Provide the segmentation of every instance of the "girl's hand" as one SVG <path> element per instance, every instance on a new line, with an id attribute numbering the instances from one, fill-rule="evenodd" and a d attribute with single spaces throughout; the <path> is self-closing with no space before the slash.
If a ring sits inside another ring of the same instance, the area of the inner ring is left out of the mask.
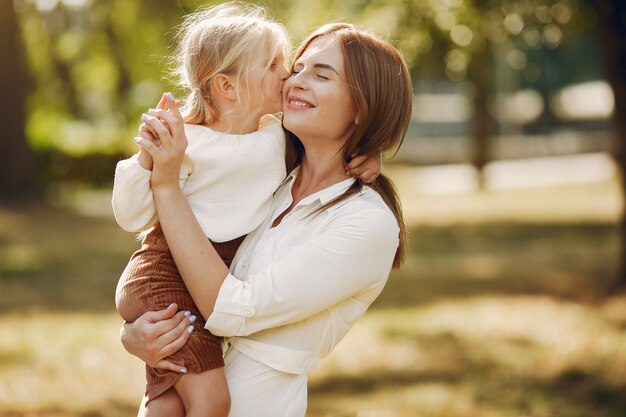
<path id="1" fill-rule="evenodd" d="M 381 173 L 382 161 L 381 152 L 367 155 L 358 155 L 360 156 L 353 155 L 353 157 L 346 166 L 346 173 L 351 176 L 355 177 L 367 184 L 372 184 Z"/>
<path id="2" fill-rule="evenodd" d="M 146 170 L 151 171 L 153 167 L 153 161 L 151 156 L 142 148 L 141 148 L 138 154 L 137 160 L 141 167 L 145 169 Z M 149 139 L 147 140 L 151 140 L 153 139 Z"/>
<path id="3" fill-rule="evenodd" d="M 172 304 L 167 309 L 158 311 L 149 311 L 145 313 L 132 323 L 125 323 L 120 330 L 120 339 L 125 349 L 131 354 L 139 358 L 151 367 L 179 372 L 187 372 L 178 365 L 165 359 L 180 349 L 189 338 L 193 330 L 191 323 L 195 320 L 184 311 L 177 312 L 177 304 Z"/>
<path id="4" fill-rule="evenodd" d="M 157 143 L 143 137 L 134 138 L 136 142 L 152 157 L 154 163 L 151 178 L 151 185 L 153 192 L 159 188 L 166 189 L 173 186 L 179 187 L 178 177 L 187 145 L 187 139 L 185 135 L 183 120 L 177 106 L 177 102 L 169 92 L 165 96 L 165 106 L 161 109 L 150 109 L 147 114 L 141 115 L 144 121 L 156 134 L 158 138 Z"/>

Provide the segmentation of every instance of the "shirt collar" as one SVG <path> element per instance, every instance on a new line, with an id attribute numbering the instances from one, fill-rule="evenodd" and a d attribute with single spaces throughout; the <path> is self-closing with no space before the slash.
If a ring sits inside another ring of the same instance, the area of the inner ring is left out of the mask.
<path id="1" fill-rule="evenodd" d="M 323 189 L 304 198 L 297 204 L 300 206 L 309 205 L 318 201 L 320 206 L 322 206 L 344 193 L 356 180 L 353 178 L 349 178 L 324 189 Z M 300 166 L 298 166 L 288 175 L 284 182 L 285 183 L 290 183 L 289 190 L 292 188 L 293 182 L 298 175 L 300 170 Z"/>

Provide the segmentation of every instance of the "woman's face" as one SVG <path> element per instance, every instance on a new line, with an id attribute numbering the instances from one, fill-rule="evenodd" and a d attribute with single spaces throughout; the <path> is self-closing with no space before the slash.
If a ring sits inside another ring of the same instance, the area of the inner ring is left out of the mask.
<path id="1" fill-rule="evenodd" d="M 350 86 L 346 82 L 343 53 L 337 40 L 331 37 L 322 37 L 312 41 L 294 64 L 292 74 L 285 82 L 283 89 L 283 122 L 285 127 L 304 141 L 310 138 L 321 139 L 344 142 L 355 128 L 356 110 Z"/>

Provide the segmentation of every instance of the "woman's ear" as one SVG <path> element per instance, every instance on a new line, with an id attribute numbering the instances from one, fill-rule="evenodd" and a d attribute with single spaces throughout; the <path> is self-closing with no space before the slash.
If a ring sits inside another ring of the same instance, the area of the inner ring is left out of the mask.
<path id="1" fill-rule="evenodd" d="M 218 96 L 224 99 L 237 101 L 236 90 L 234 81 L 230 75 L 224 74 L 217 74 L 212 81 L 213 93 Z"/>

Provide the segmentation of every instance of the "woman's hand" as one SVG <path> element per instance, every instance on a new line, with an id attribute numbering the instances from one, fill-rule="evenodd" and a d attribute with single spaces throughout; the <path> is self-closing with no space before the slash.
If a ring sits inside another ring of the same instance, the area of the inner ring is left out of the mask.
<path id="1" fill-rule="evenodd" d="M 353 155 L 353 157 L 346 166 L 346 173 L 351 176 L 355 177 L 367 184 L 372 184 L 381 173 L 382 161 L 381 152 L 367 155 Z"/>
<path id="2" fill-rule="evenodd" d="M 187 139 L 185 135 L 183 119 L 178 109 L 179 102 L 173 98 L 170 92 L 163 96 L 165 100 L 163 108 L 152 109 L 142 116 L 146 126 L 144 132 L 158 138 L 157 142 L 142 136 L 135 138 L 135 142 L 141 146 L 142 150 L 146 152 L 152 157 L 153 165 L 151 180 L 151 186 L 154 191 L 160 188 L 166 189 L 173 186 L 179 187 L 179 173 L 187 145 Z"/>
<path id="3" fill-rule="evenodd" d="M 157 133 L 145 122 L 140 124 L 138 131 L 138 136 L 145 139 L 150 140 L 158 146 L 160 143 Z M 142 148 L 141 147 L 138 156 L 138 161 L 141 166 L 145 169 L 151 171 L 153 166 L 153 162 L 152 158 L 149 153 Z M 156 109 L 164 109 L 166 106 L 166 94 L 163 94 L 156 106 Z M 181 102 L 177 100 L 175 105 L 180 106 Z"/>
<path id="4" fill-rule="evenodd" d="M 191 323 L 196 319 L 184 311 L 177 312 L 177 304 L 172 304 L 167 309 L 158 311 L 147 311 L 134 322 L 124 324 L 120 331 L 120 339 L 125 349 L 131 354 L 137 357 L 152 367 L 183 373 L 187 370 L 165 359 L 180 349 L 189 338 L 193 330 Z"/>

